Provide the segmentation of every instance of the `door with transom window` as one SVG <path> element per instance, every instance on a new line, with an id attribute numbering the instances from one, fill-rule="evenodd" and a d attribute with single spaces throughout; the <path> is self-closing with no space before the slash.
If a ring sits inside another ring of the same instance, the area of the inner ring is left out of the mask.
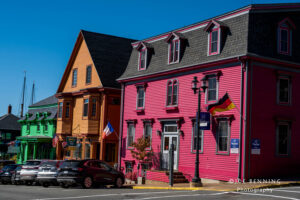
<path id="1" fill-rule="evenodd" d="M 179 139 L 178 135 L 177 124 L 167 124 L 165 125 L 164 126 L 164 130 L 162 140 L 162 161 L 161 165 L 162 169 L 168 170 L 169 168 L 169 151 L 172 143 L 174 146 L 174 170 L 178 170 L 178 149 Z"/>

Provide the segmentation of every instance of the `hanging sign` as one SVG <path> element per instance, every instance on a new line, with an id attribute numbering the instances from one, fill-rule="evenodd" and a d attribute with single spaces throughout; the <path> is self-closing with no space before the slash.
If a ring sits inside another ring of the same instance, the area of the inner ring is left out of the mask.
<path id="1" fill-rule="evenodd" d="M 239 152 L 239 139 L 231 139 L 230 149 L 230 153 L 234 154 L 238 154 Z"/>
<path id="2" fill-rule="evenodd" d="M 251 146 L 251 154 L 254 154 L 259 155 L 260 153 L 261 146 L 260 139 L 252 139 Z"/>
<path id="3" fill-rule="evenodd" d="M 76 147 L 77 143 L 77 138 L 75 137 L 68 137 L 66 138 L 67 144 L 67 146 L 72 147 Z"/>
<path id="4" fill-rule="evenodd" d="M 200 118 L 199 122 L 200 120 L 199 124 L 200 130 L 210 130 L 210 113 L 208 112 L 200 112 Z"/>

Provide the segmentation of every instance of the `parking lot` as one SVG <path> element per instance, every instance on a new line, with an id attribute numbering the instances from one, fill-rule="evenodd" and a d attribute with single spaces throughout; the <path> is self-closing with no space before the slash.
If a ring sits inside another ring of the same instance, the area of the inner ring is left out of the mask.
<path id="1" fill-rule="evenodd" d="M 83 189 L 79 187 L 64 189 L 60 187 L 52 187 L 46 188 L 39 186 L 29 186 L 21 185 L 17 186 L 13 185 L 0 185 L 0 199 L 10 200 L 30 200 L 34 199 L 47 200 L 74 199 L 127 199 L 125 200 L 134 199 L 184 199 L 184 198 L 193 199 L 232 199 L 240 200 L 249 199 L 285 199 L 296 200 L 300 199 L 300 186 L 294 187 L 277 188 L 265 190 L 257 190 L 225 192 L 219 191 L 185 191 L 163 190 L 134 190 L 130 188 L 121 188 L 123 189 L 101 187 L 90 189 Z"/>

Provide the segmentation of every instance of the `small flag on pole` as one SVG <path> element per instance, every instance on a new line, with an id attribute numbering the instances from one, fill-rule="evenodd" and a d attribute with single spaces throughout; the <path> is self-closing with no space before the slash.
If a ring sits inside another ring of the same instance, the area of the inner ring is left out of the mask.
<path id="1" fill-rule="evenodd" d="M 103 132 L 103 137 L 102 138 L 104 139 L 109 135 L 114 132 L 114 130 L 111 124 L 110 123 L 109 121 Z"/>
<path id="2" fill-rule="evenodd" d="M 212 104 L 208 106 L 207 110 L 214 116 L 215 114 L 215 112 L 221 112 L 230 110 L 234 108 L 235 108 L 235 106 L 229 97 L 228 93 L 226 93 L 219 101 L 218 103 Z"/>

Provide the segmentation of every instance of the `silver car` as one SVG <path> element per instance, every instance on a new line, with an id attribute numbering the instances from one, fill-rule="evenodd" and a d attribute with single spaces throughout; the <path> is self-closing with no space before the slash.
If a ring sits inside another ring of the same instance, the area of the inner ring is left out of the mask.
<path id="1" fill-rule="evenodd" d="M 61 164 L 64 161 L 60 160 L 51 160 L 47 161 L 46 161 L 41 164 L 38 170 L 36 181 L 40 183 L 43 187 L 47 187 L 50 185 L 58 185 L 57 180 L 58 169 Z"/>
<path id="2" fill-rule="evenodd" d="M 22 167 L 21 171 L 20 172 L 20 181 L 24 182 L 27 185 L 32 185 L 34 181 L 35 182 L 36 182 L 36 178 L 38 173 L 38 170 L 41 164 L 46 161 L 38 160 L 28 160 Z"/>

